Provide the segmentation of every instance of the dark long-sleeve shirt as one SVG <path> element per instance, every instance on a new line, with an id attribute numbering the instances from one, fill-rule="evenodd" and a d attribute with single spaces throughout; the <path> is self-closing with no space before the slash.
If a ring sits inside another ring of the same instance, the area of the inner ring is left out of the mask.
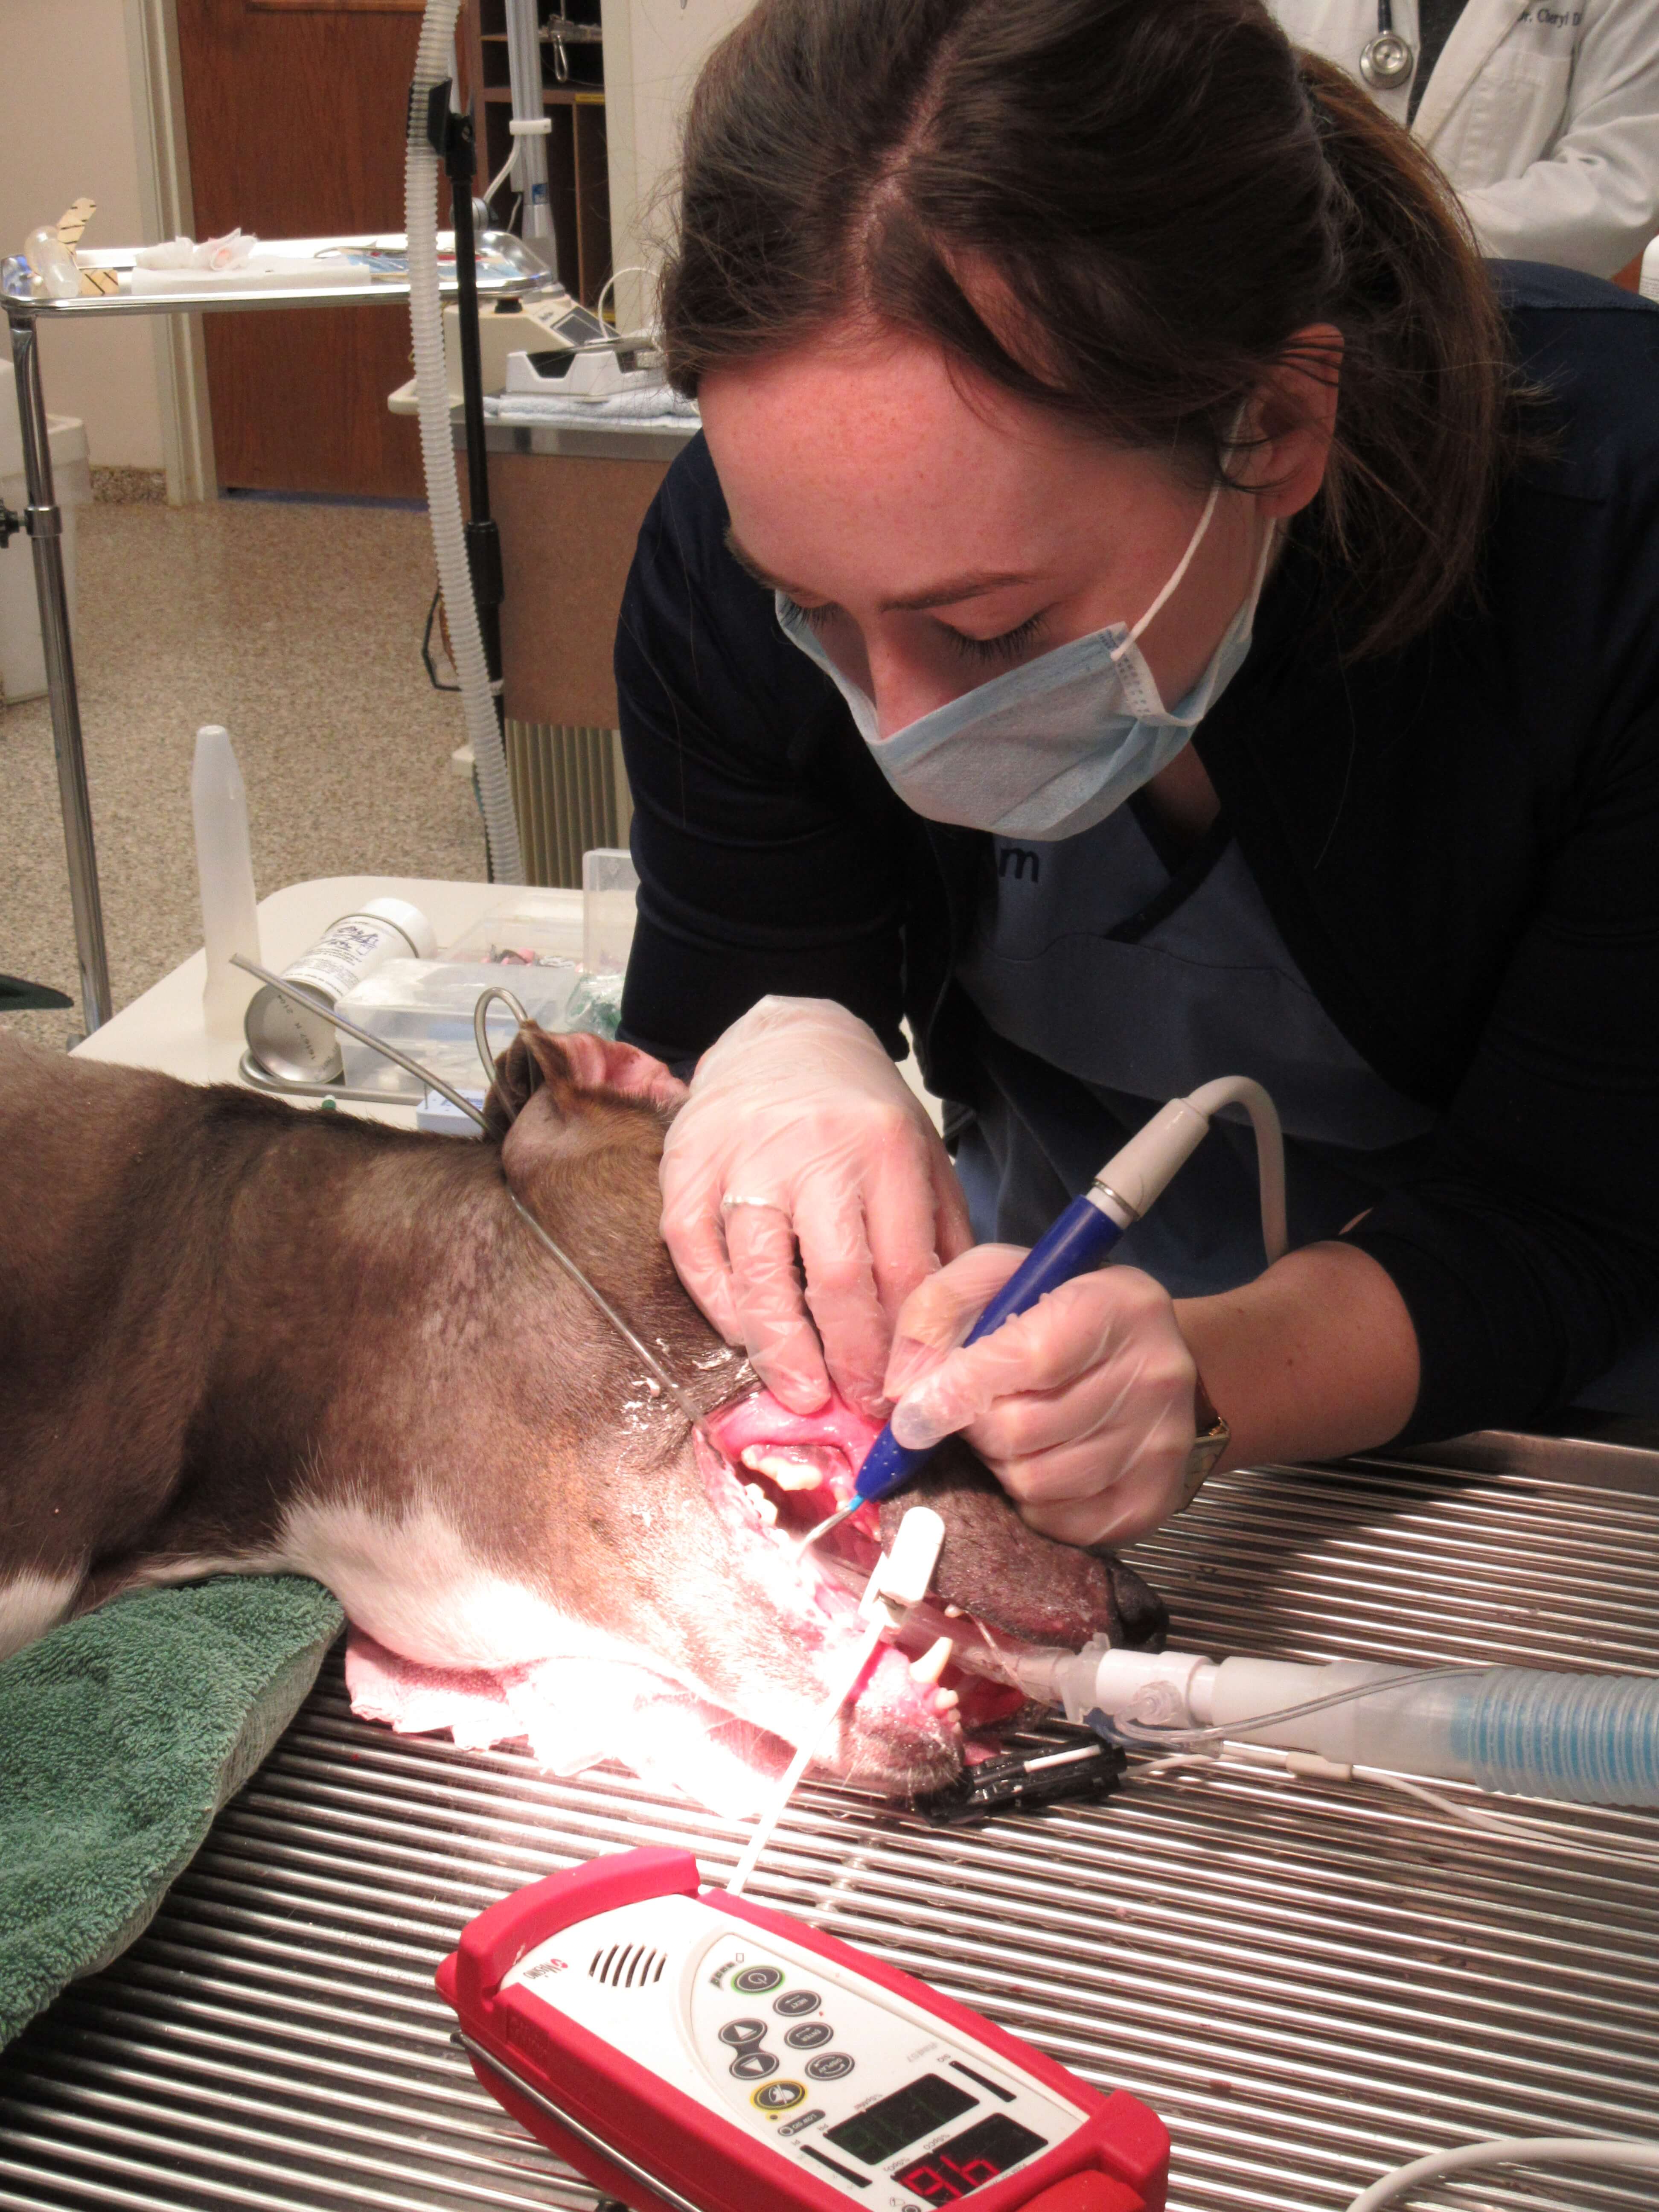
<path id="1" fill-rule="evenodd" d="M 1490 526 L 1479 587 L 1401 652 L 1345 665 L 1326 574 L 1294 537 L 1261 601 L 1252 653 L 1194 739 L 1249 868 L 1294 960 L 1334 1024 L 1380 1076 L 1440 1115 L 1433 1145 L 1352 1237 L 1395 1280 L 1416 1325 L 1424 1368 L 1410 1439 L 1536 1419 L 1564 1407 L 1659 1316 L 1659 309 L 1569 271 L 1499 265 L 1515 349 L 1547 402 L 1534 415 L 1534 453 L 1510 473 Z M 975 1103 L 977 1017 L 952 975 L 973 919 L 986 840 L 916 817 L 891 793 L 829 680 L 778 632 L 770 599 L 731 559 L 719 483 L 701 440 L 677 461 L 644 525 L 617 634 L 617 671 L 641 890 L 623 1034 L 682 1068 L 763 993 L 833 997 L 870 1021 L 896 1054 L 907 1015 L 932 1087 L 970 1111 Z"/>

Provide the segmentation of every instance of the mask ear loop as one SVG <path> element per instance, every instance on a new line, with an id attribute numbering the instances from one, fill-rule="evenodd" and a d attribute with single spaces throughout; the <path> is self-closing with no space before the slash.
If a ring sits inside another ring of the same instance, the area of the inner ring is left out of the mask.
<path id="1" fill-rule="evenodd" d="M 1208 530 L 1225 479 L 1218 476 L 1212 484 L 1202 512 L 1186 549 L 1174 571 L 1146 611 L 1130 630 L 1121 647 L 1111 657 L 1115 659 L 1140 637 L 1180 586 Z M 1238 408 L 1229 433 L 1229 444 L 1235 442 L 1250 407 L 1248 398 Z M 1276 532 L 1270 529 L 1256 579 L 1259 590 L 1267 556 Z"/>
<path id="2" fill-rule="evenodd" d="M 1212 486 L 1206 502 L 1185 550 L 1171 575 L 1143 615 L 1131 629 L 1118 653 L 1134 644 L 1156 617 L 1181 584 L 1207 532 L 1218 502 L 1222 484 L 1218 477 Z"/>

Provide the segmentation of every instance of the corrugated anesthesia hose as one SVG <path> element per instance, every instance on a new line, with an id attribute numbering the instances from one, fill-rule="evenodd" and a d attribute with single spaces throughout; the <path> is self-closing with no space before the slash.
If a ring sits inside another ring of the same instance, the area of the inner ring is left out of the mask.
<path id="1" fill-rule="evenodd" d="M 410 100 L 406 152 L 406 228 L 411 322 L 422 462 L 435 556 L 488 836 L 493 877 L 499 883 L 523 883 L 523 862 L 498 714 L 472 592 L 455 467 L 445 354 L 436 244 L 440 159 L 426 136 L 428 94 L 453 76 L 454 34 L 460 0 L 427 0 Z"/>

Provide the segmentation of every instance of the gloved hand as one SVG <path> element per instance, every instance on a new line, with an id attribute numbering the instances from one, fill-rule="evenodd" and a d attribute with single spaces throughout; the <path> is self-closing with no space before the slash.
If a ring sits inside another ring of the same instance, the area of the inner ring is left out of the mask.
<path id="1" fill-rule="evenodd" d="M 881 1386 L 895 1320 L 908 1295 L 936 1267 L 971 1245 L 966 1205 L 946 1152 L 923 1109 L 869 1026 L 834 1001 L 770 997 L 761 1000 L 704 1054 L 666 1140 L 661 1165 L 662 1232 L 682 1281 L 726 1340 L 745 1345 L 761 1377 L 792 1411 L 815 1412 L 835 1389 L 861 1412 L 884 1411 Z"/>
<path id="2" fill-rule="evenodd" d="M 958 1348 L 981 1312 L 1027 1255 L 1020 1248 L 978 1246 L 918 1285 L 900 1313 L 885 1380 L 896 1440 L 908 1448 L 926 1448 L 959 1430 L 1017 1501 L 1025 1521 L 1042 1534 L 1075 1545 L 1122 1544 L 1160 1524 L 1185 1504 L 1185 1472 L 1194 1436 L 1195 1368 L 1167 1293 L 1147 1274 L 1121 1265 L 1073 1279 L 970 1347 Z"/>

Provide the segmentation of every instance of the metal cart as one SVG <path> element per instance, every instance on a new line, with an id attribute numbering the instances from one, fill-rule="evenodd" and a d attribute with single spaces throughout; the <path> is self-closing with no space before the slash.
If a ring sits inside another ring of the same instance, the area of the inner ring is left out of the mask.
<path id="1" fill-rule="evenodd" d="M 393 265 L 406 243 L 399 233 L 264 242 L 269 249 L 291 257 L 361 257 L 362 281 L 212 288 L 181 282 L 176 289 L 132 293 L 136 248 L 77 253 L 82 270 L 110 271 L 120 289 L 62 300 L 33 296 L 27 264 L 17 258 L 0 263 L 0 294 L 9 329 L 27 488 L 27 507 L 22 518 L 0 516 L 0 546 L 18 528 L 26 529 L 33 545 L 85 1027 L 91 1035 L 112 1013 L 105 935 L 62 556 L 60 510 L 55 503 L 46 407 L 37 343 L 40 320 L 189 313 L 242 313 L 304 307 L 386 304 L 408 300 L 408 283 Z M 526 297 L 555 287 L 555 276 L 524 242 L 510 233 L 485 232 L 478 243 L 479 295 Z M 453 268 L 440 282 L 445 298 L 458 294 Z M 440 234 L 440 252 L 453 251 L 453 234 Z"/>

